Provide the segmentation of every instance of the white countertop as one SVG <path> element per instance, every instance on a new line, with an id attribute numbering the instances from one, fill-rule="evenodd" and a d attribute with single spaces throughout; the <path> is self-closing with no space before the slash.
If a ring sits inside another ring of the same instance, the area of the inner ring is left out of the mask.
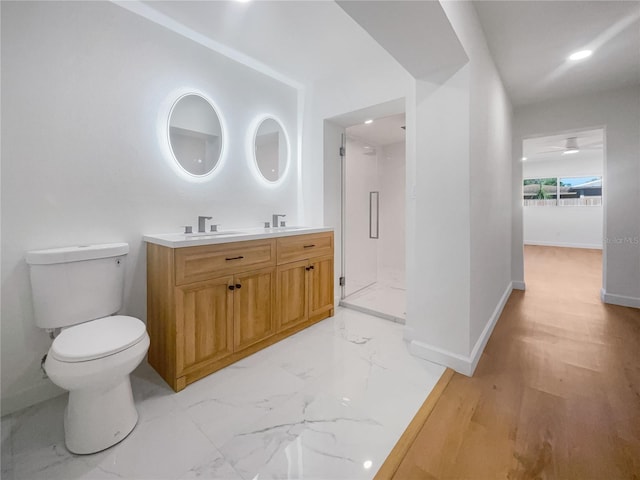
<path id="1" fill-rule="evenodd" d="M 272 238 L 280 237 L 334 231 L 333 227 L 304 227 L 292 226 L 290 227 L 264 228 L 236 229 L 231 229 L 228 231 L 211 232 L 187 234 L 181 233 L 157 234 L 149 234 L 143 235 L 143 240 L 147 242 L 173 248 L 178 248 L 196 246 L 228 243 L 242 241 Z"/>

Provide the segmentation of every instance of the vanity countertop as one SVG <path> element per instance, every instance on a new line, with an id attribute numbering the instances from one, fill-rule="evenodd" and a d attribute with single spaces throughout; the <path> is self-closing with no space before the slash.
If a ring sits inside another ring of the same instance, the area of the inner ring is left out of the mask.
<path id="1" fill-rule="evenodd" d="M 262 228 L 238 229 L 232 229 L 225 231 L 186 234 L 182 233 L 156 234 L 149 234 L 143 235 L 143 241 L 171 248 L 178 248 L 196 246 L 228 243 L 241 241 L 263 239 L 324 232 L 334 231 L 333 227 L 308 227 L 292 226 L 290 227 Z"/>

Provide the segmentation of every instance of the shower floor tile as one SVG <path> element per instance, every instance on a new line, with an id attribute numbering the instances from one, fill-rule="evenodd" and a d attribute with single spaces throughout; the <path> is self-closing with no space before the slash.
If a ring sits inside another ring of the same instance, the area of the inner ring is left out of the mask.
<path id="1" fill-rule="evenodd" d="M 345 298 L 341 303 L 341 305 L 373 315 L 377 316 L 400 323 L 404 323 L 406 319 L 406 290 L 398 285 L 398 281 L 391 284 L 381 282 L 377 282 Z"/>

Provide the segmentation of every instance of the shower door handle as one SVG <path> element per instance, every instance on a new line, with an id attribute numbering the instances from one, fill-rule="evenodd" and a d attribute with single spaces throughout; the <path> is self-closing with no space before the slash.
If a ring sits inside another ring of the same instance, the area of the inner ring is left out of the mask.
<path id="1" fill-rule="evenodd" d="M 379 192 L 377 191 L 370 192 L 369 205 L 369 239 L 379 239 Z"/>

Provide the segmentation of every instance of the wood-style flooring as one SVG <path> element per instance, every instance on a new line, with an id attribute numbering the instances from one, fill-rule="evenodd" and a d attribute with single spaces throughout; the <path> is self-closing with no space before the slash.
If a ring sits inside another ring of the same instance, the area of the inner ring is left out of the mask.
<path id="1" fill-rule="evenodd" d="M 417 479 L 640 479 L 640 310 L 603 304 L 600 299 L 602 256 L 599 250 L 528 246 L 525 250 L 526 292 L 514 291 L 504 309 L 472 378 L 454 373 L 436 401 L 424 402 L 428 413 L 418 414 L 408 432 L 409 448 L 395 448 L 375 478 Z"/>

